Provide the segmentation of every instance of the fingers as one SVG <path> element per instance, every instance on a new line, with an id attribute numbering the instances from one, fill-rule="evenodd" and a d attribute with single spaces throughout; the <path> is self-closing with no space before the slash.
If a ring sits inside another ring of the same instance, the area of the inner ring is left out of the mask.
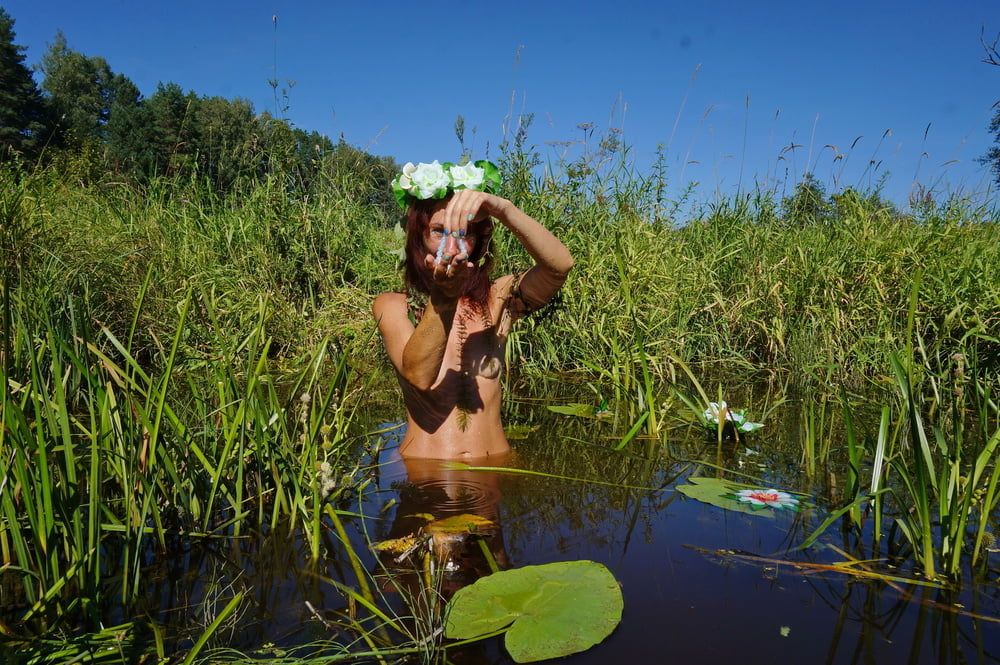
<path id="1" fill-rule="evenodd" d="M 462 190 L 455 193 L 447 206 L 444 221 L 445 231 L 458 239 L 464 239 L 468 232 L 470 224 L 474 223 L 479 215 L 486 196 L 481 192 L 470 190 Z"/>
<path id="2" fill-rule="evenodd" d="M 468 247 L 464 238 L 460 237 L 457 242 L 457 248 L 458 252 L 455 258 L 455 261 L 460 262 L 465 262 L 469 257 L 469 252 Z"/>
<path id="3" fill-rule="evenodd" d="M 463 283 L 467 277 L 475 268 L 475 264 L 469 261 L 456 259 L 446 264 L 433 261 L 426 265 L 431 273 L 432 280 L 440 286 L 444 286 Z"/>

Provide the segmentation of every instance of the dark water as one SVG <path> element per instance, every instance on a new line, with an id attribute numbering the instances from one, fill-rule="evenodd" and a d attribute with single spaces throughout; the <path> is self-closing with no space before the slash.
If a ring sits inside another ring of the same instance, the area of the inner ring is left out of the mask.
<path id="1" fill-rule="evenodd" d="M 386 580 L 368 542 L 400 537 L 427 523 L 421 512 L 439 518 L 471 512 L 496 524 L 484 533 L 484 542 L 501 569 L 585 558 L 605 564 L 620 582 L 624 598 L 623 621 L 609 638 L 591 650 L 567 658 L 569 663 L 737 663 L 1000 663 L 1000 555 L 992 554 L 985 574 L 973 575 L 966 566 L 963 589 L 950 591 L 864 580 L 834 573 L 801 570 L 787 562 L 836 563 L 846 558 L 877 559 L 871 569 L 916 578 L 915 568 L 897 534 L 873 552 L 869 520 L 860 532 L 833 524 L 813 549 L 796 549 L 838 502 L 843 469 L 826 469 L 812 479 L 802 476 L 799 445 L 778 425 L 743 443 L 718 446 L 686 428 L 668 434 L 665 442 L 633 441 L 627 453 L 607 450 L 620 426 L 541 414 L 538 407 L 520 413 L 540 427 L 516 445 L 509 467 L 595 481 L 585 482 L 506 472 L 457 470 L 435 462 L 402 462 L 390 437 L 368 471 L 370 482 L 360 496 L 340 507 L 365 515 L 342 518 L 364 568 L 376 576 L 371 588 L 388 607 L 401 614 L 412 613 L 403 600 L 418 579 L 383 555 L 381 561 L 397 571 L 394 581 Z M 358 588 L 349 557 L 329 524 L 323 524 L 324 554 L 314 563 L 301 539 L 286 531 L 182 548 L 149 562 L 143 612 L 155 617 L 176 649 L 190 644 L 183 635 L 196 635 L 236 591 L 245 591 L 247 600 L 219 635 L 230 647 L 258 657 L 271 657 L 319 640 L 353 641 L 358 637 L 338 627 L 353 605 L 328 580 L 333 579 Z M 809 493 L 811 506 L 798 513 L 778 513 L 775 519 L 729 512 L 688 498 L 674 489 L 690 475 L 713 476 L 721 471 L 698 460 L 761 478 L 762 484 Z M 446 596 L 489 571 L 489 563 L 474 537 L 438 543 L 439 559 L 447 564 L 442 591 Z M 448 654 L 453 663 L 509 663 L 500 639 L 494 639 Z"/>
<path id="2" fill-rule="evenodd" d="M 739 444 L 718 445 L 684 431 L 655 447 L 654 456 L 611 452 L 601 437 L 615 428 L 566 419 L 547 422 L 527 439 L 517 442 L 511 467 L 603 482 L 599 484 L 511 473 L 455 470 L 434 462 L 403 463 L 390 442 L 379 456 L 368 487 L 355 507 L 367 517 L 344 518 L 346 527 L 367 570 L 377 574 L 380 567 L 365 543 L 403 536 L 424 524 L 423 512 L 439 518 L 466 513 L 478 514 L 498 525 L 484 536 L 489 550 L 502 568 L 588 558 L 606 565 L 621 583 L 625 604 L 621 624 L 607 640 L 591 650 L 568 658 L 569 663 L 753 662 L 826 663 L 1000 663 L 1000 623 L 970 616 L 1000 617 L 999 559 L 993 553 L 986 574 L 974 579 L 966 568 L 964 589 L 951 591 L 863 580 L 839 574 L 801 570 L 786 562 L 832 563 L 846 560 L 839 550 L 859 559 L 880 559 L 871 568 L 903 576 L 917 576 L 898 535 L 873 553 L 868 523 L 860 532 L 832 525 L 818 545 L 808 550 L 795 549 L 828 514 L 828 502 L 837 500 L 839 470 L 833 469 L 812 480 L 801 476 L 798 449 L 762 435 Z M 273 655 L 292 646 L 332 637 L 320 617 L 334 623 L 351 606 L 324 577 L 356 586 L 349 559 L 332 530 L 326 528 L 326 554 L 319 563 L 309 563 L 306 547 L 289 534 L 232 542 L 218 548 L 190 550 L 150 590 L 150 606 L 182 608 L 162 615 L 169 622 L 172 615 L 190 631 L 191 617 L 204 600 L 185 597 L 195 574 L 201 587 L 216 574 L 219 585 L 206 587 L 223 597 L 233 588 L 246 590 L 249 597 L 236 631 L 223 634 L 231 646 L 251 652 L 262 644 L 274 644 L 259 655 Z M 729 512 L 685 497 L 673 488 L 689 475 L 716 475 L 717 469 L 691 461 L 702 460 L 763 478 L 766 484 L 810 493 L 813 506 L 771 519 Z M 449 561 L 442 588 L 446 596 L 490 570 L 477 541 L 470 539 L 439 544 L 439 560 Z M 396 612 L 409 613 L 402 598 L 417 579 L 398 567 L 395 581 L 378 578 L 372 587 Z M 494 639 L 448 656 L 455 663 L 508 663 L 500 640 Z M 354 639 L 343 631 L 336 639 Z"/>

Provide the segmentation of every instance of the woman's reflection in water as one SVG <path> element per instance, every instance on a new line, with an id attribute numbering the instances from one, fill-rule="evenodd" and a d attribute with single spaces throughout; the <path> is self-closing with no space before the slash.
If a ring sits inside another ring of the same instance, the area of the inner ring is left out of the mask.
<path id="1" fill-rule="evenodd" d="M 405 466 L 407 479 L 401 488 L 396 514 L 388 538 L 397 539 L 413 536 L 422 544 L 406 558 L 410 560 L 397 562 L 398 554 L 383 555 L 382 561 L 390 571 L 413 571 L 415 565 L 428 569 L 423 560 L 425 553 L 432 552 L 434 569 L 439 577 L 440 593 L 445 602 L 459 589 L 490 573 L 494 564 L 501 570 L 509 567 L 500 521 L 499 504 L 501 497 L 499 474 L 491 471 L 475 471 L 452 467 L 454 463 L 442 460 L 405 458 L 400 462 Z M 472 529 L 439 528 L 440 521 L 469 514 L 482 519 L 457 520 L 458 526 L 474 524 Z M 499 460 L 494 455 L 487 460 L 462 460 L 472 467 L 479 463 L 497 466 L 509 462 L 509 455 Z"/>

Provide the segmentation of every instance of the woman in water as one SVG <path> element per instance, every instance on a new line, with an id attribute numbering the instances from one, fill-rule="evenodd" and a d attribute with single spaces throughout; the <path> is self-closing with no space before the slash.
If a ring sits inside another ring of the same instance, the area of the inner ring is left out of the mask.
<path id="1" fill-rule="evenodd" d="M 392 292 L 377 296 L 372 310 L 402 389 L 407 416 L 407 429 L 399 448 L 403 457 L 447 459 L 497 457 L 510 451 L 500 419 L 501 395 L 500 381 L 506 339 L 515 320 L 543 306 L 559 291 L 574 263 L 569 251 L 554 235 L 507 200 L 493 194 L 500 182 L 495 165 L 482 161 L 459 166 L 435 163 L 407 164 L 392 184 L 397 199 L 406 209 L 405 279 L 406 293 Z M 535 265 L 525 272 L 492 280 L 490 243 L 496 220 L 514 234 L 533 259 Z"/>

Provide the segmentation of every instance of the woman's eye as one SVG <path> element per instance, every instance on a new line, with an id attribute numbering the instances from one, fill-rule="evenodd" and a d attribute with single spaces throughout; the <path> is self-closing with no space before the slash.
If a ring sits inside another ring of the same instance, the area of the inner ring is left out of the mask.
<path id="1" fill-rule="evenodd" d="M 438 236 L 443 235 L 443 229 L 434 229 L 433 231 L 432 229 L 432 234 Z"/>

